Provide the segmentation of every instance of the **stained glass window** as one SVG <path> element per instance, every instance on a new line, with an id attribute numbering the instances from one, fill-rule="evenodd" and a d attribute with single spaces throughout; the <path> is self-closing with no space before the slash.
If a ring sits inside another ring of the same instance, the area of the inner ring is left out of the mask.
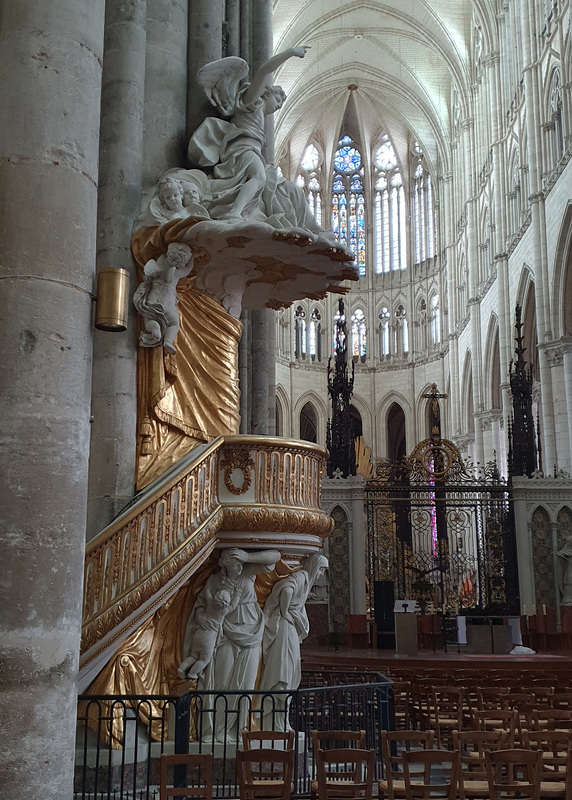
<path id="1" fill-rule="evenodd" d="M 305 312 L 302 306 L 300 305 L 296 308 L 295 315 L 295 357 L 305 359 L 306 355 L 306 327 Z"/>
<path id="2" fill-rule="evenodd" d="M 332 230 L 337 239 L 351 249 L 356 256 L 359 276 L 364 276 L 366 271 L 365 261 L 366 257 L 366 249 L 365 245 L 366 235 L 365 223 L 366 209 L 363 177 L 364 173 L 361 155 L 355 144 L 349 136 L 344 136 L 339 142 L 334 157 L 334 170 L 331 208 Z"/>
<path id="3" fill-rule="evenodd" d="M 414 243 L 415 263 L 418 264 L 436 256 L 436 224 L 433 191 L 431 177 L 424 165 L 424 157 L 419 144 L 415 141 L 413 150 L 415 155 L 414 166 L 413 207 Z"/>
<path id="4" fill-rule="evenodd" d="M 375 215 L 376 272 L 380 274 L 394 270 L 403 270 L 407 267 L 406 248 L 406 216 L 404 187 L 395 152 L 388 135 L 384 135 L 374 155 Z"/>
<path id="5" fill-rule="evenodd" d="M 352 352 L 353 357 L 362 361 L 365 361 L 366 355 L 366 329 L 365 316 L 363 310 L 358 307 L 351 318 Z"/>
<path id="6" fill-rule="evenodd" d="M 321 315 L 318 308 L 314 308 L 312 312 L 309 327 L 309 343 L 308 348 L 311 359 L 321 361 Z"/>
<path id="7" fill-rule="evenodd" d="M 310 144 L 304 152 L 301 162 L 301 172 L 296 180 L 296 184 L 304 191 L 311 211 L 317 223 L 321 226 L 322 222 L 321 183 L 321 171 L 320 167 L 321 157 L 319 152 L 315 145 Z"/>
<path id="8" fill-rule="evenodd" d="M 341 319 L 342 323 L 345 319 L 345 315 L 337 311 L 334 316 L 333 327 L 333 353 L 335 354 L 337 350 L 337 322 Z M 344 335 L 342 331 L 340 331 L 341 340 L 343 346 L 344 339 Z"/>

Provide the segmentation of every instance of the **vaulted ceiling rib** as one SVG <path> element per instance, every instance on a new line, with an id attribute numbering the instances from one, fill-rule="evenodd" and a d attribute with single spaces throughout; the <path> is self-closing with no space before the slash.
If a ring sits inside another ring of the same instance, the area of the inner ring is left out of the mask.
<path id="1" fill-rule="evenodd" d="M 434 165 L 446 170 L 449 159 L 453 89 L 457 89 L 462 107 L 462 116 L 468 115 L 470 106 L 470 48 L 473 0 L 366 0 L 276 0 L 274 6 L 275 51 L 305 44 L 311 46 L 304 60 L 291 59 L 275 76 L 290 97 L 276 119 L 276 151 L 278 159 L 287 152 L 294 170 L 309 139 L 332 143 L 337 136 L 348 100 L 348 85 L 356 86 L 354 101 L 364 139 L 371 143 L 382 131 L 387 131 L 399 141 L 406 142 L 409 136 L 419 140 Z M 478 0 L 479 13 L 486 11 L 488 0 Z"/>

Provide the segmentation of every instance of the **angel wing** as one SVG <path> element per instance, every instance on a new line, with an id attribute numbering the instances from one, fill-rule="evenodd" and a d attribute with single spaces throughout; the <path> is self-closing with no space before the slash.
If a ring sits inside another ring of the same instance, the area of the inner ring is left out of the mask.
<path id="1" fill-rule="evenodd" d="M 223 115 L 229 117 L 233 114 L 236 95 L 241 82 L 248 76 L 249 69 L 247 63 L 242 58 L 231 56 L 208 63 L 197 72 L 197 80 L 204 89 L 209 101 L 220 110 Z"/>

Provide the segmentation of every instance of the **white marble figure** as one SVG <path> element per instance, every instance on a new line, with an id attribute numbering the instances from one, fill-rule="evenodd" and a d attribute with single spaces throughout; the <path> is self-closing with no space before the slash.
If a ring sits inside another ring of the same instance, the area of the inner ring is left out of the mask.
<path id="1" fill-rule="evenodd" d="M 171 177 L 167 177 L 159 180 L 157 196 L 150 202 L 157 217 L 162 223 L 170 221 L 174 219 L 182 219 L 189 215 L 185 208 L 183 203 L 184 193 L 184 188 L 181 182 Z"/>
<path id="2" fill-rule="evenodd" d="M 274 167 L 266 165 L 263 153 L 265 142 L 265 117 L 281 108 L 286 96 L 282 88 L 268 83 L 269 78 L 279 66 L 292 57 L 304 58 L 308 47 L 296 47 L 285 51 L 271 58 L 257 70 L 251 83 L 243 82 L 248 74 L 248 66 L 242 58 L 228 57 L 207 64 L 198 71 L 197 80 L 203 87 L 209 99 L 229 121 L 212 117 L 207 118 L 192 135 L 188 150 L 190 163 L 203 168 L 213 167 L 213 177 L 205 181 L 203 188 L 205 202 L 212 219 L 249 219 L 263 221 L 277 228 L 293 228 L 306 236 L 320 232 L 301 190 L 292 183 L 281 178 Z"/>
<path id="3" fill-rule="evenodd" d="M 260 651 L 264 630 L 264 617 L 256 596 L 254 582 L 258 573 L 272 571 L 281 554 L 277 551 L 271 550 L 248 552 L 238 548 L 228 548 L 222 552 L 219 562 L 221 570 L 209 576 L 196 601 L 187 626 L 183 651 L 184 658 L 180 670 L 194 651 L 193 638 L 197 629 L 196 618 L 208 614 L 209 599 L 221 590 L 228 591 L 231 599 L 225 610 L 212 657 L 199 675 L 197 688 L 201 690 L 238 691 L 250 691 L 254 689 L 260 661 Z M 224 741 L 225 713 L 219 713 L 216 719 L 215 741 Z M 234 720 L 232 727 L 227 729 L 227 736 L 236 741 L 237 731 L 246 725 L 246 718 Z M 228 709 L 236 707 L 235 698 L 229 698 Z M 247 703 L 241 703 L 241 713 L 243 717 L 247 712 Z M 203 725 L 203 736 L 211 736 L 207 725 Z"/>
<path id="4" fill-rule="evenodd" d="M 174 242 L 168 245 L 167 253 L 147 262 L 144 268 L 144 280 L 134 292 L 133 302 L 138 311 L 144 319 L 145 329 L 140 335 L 140 345 L 144 347 L 154 347 L 161 344 L 168 353 L 175 354 L 174 341 L 179 328 L 179 318 L 176 286 L 179 280 L 189 275 L 193 267 L 193 255 L 190 247 L 182 243 Z"/>
<path id="5" fill-rule="evenodd" d="M 144 227 L 158 226 L 174 220 L 192 217 L 208 219 L 209 215 L 204 205 L 200 203 L 202 192 L 202 186 L 205 180 L 204 173 L 198 170 L 187 170 L 180 168 L 174 168 L 166 171 L 155 186 L 146 196 L 146 201 L 142 212 L 134 224 L 134 230 Z"/>
<path id="6" fill-rule="evenodd" d="M 314 554 L 301 559 L 302 569 L 292 573 L 275 584 L 266 602 L 264 610 L 265 626 L 263 641 L 263 656 L 264 668 L 259 688 L 265 691 L 282 691 L 298 688 L 301 678 L 301 665 L 300 644 L 309 634 L 309 624 L 305 605 L 311 589 L 328 567 L 328 560 L 321 554 Z M 265 729 L 283 730 L 286 725 L 285 697 L 276 696 L 270 701 L 264 701 L 263 725 Z"/>
<path id="7" fill-rule="evenodd" d="M 197 679 L 204 669 L 212 659 L 216 643 L 221 631 L 222 623 L 231 602 L 231 594 L 221 587 L 213 596 L 207 598 L 207 604 L 204 609 L 200 608 L 194 618 L 194 627 L 190 645 L 190 655 L 181 664 L 178 670 L 179 677 L 190 680 Z"/>
<path id="8" fill-rule="evenodd" d="M 560 606 L 572 606 L 572 534 L 567 536 L 565 543 L 559 551 L 554 554 L 558 557 L 557 568 L 557 582 L 561 597 Z"/>

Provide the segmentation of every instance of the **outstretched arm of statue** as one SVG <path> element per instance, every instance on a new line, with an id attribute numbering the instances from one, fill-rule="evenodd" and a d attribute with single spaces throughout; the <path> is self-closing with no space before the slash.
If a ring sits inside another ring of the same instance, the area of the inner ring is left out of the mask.
<path id="1" fill-rule="evenodd" d="M 268 82 L 268 78 L 273 74 L 276 69 L 292 57 L 304 58 L 309 47 L 303 46 L 288 49 L 272 57 L 258 68 L 250 85 L 244 95 L 244 100 L 245 104 L 249 104 L 259 99 L 263 92 Z"/>

